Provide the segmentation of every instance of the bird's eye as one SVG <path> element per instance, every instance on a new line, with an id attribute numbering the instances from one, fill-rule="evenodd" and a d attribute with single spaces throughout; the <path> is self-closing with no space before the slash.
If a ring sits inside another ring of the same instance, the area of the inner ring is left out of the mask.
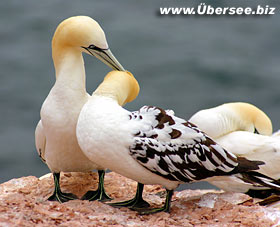
<path id="1" fill-rule="evenodd" d="M 88 46 L 88 49 L 91 49 L 97 51 L 103 51 L 107 49 L 103 49 L 96 46 L 92 44 Z"/>
<path id="2" fill-rule="evenodd" d="M 88 48 L 94 50 L 99 51 L 103 50 L 102 49 L 92 44 L 91 45 L 90 44 Z"/>

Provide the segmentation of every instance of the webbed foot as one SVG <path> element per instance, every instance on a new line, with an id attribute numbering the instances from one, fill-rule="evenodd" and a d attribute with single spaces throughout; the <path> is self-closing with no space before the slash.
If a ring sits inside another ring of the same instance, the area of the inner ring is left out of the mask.
<path id="1" fill-rule="evenodd" d="M 83 200 L 87 200 L 92 201 L 97 200 L 103 202 L 109 201 L 112 200 L 106 193 L 104 186 L 104 181 L 105 171 L 103 170 L 99 170 L 98 172 L 99 176 L 99 180 L 98 189 L 94 191 L 89 191 L 85 193 L 81 199 Z"/>
<path id="2" fill-rule="evenodd" d="M 52 195 L 47 199 L 50 201 L 57 201 L 61 203 L 68 202 L 66 201 L 77 199 L 79 198 L 75 195 L 71 193 L 63 193 L 60 188 L 60 182 L 59 184 L 60 177 L 60 173 L 53 173 L 54 181 L 54 185 L 55 187 L 53 195 Z"/>
<path id="3" fill-rule="evenodd" d="M 135 211 L 137 211 L 140 215 L 155 214 L 153 213 L 164 212 L 170 212 L 170 206 L 173 193 L 173 190 L 167 190 L 166 199 L 164 206 L 160 208 L 130 208 Z"/>
<path id="4" fill-rule="evenodd" d="M 134 198 L 129 200 L 120 202 L 112 203 L 105 203 L 111 206 L 120 208 L 121 207 L 138 208 L 145 208 L 150 207 L 150 204 L 144 200 L 142 196 L 144 185 L 140 183 L 138 183 L 137 188 L 136 194 Z"/>

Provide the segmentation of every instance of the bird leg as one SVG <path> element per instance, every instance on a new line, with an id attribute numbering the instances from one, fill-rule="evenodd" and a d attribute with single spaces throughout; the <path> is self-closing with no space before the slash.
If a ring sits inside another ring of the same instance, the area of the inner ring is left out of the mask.
<path id="1" fill-rule="evenodd" d="M 173 194 L 173 190 L 165 190 L 167 191 L 165 203 L 163 207 L 159 208 L 131 208 L 131 209 L 136 211 L 141 215 L 151 214 L 161 212 L 170 212 L 170 207 L 171 201 Z"/>
<path id="2" fill-rule="evenodd" d="M 87 200 L 92 201 L 97 200 L 103 202 L 112 200 L 106 193 L 104 186 L 104 181 L 105 171 L 103 170 L 98 170 L 99 180 L 98 189 L 94 191 L 88 191 L 82 198 L 82 200 Z"/>
<path id="3" fill-rule="evenodd" d="M 53 173 L 54 181 L 54 186 L 55 186 L 53 195 L 52 195 L 47 199 L 50 201 L 57 201 L 61 203 L 66 202 L 70 200 L 78 199 L 79 198 L 75 195 L 71 193 L 63 193 L 60 188 L 60 182 L 59 184 L 60 177 L 60 173 Z"/>
<path id="4" fill-rule="evenodd" d="M 121 207 L 138 208 L 146 208 L 150 206 L 150 204 L 144 200 L 142 196 L 143 192 L 144 185 L 142 183 L 138 183 L 137 188 L 136 194 L 134 198 L 129 200 L 120 202 L 112 203 L 105 203 L 107 204 L 114 207 Z"/>

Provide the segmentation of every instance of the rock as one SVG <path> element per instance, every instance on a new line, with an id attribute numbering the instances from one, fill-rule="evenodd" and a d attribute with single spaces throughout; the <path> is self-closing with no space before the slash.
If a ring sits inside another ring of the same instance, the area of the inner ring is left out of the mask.
<path id="1" fill-rule="evenodd" d="M 0 226 L 93 226 L 205 226 L 274 226 L 280 225 L 280 211 L 275 208 L 262 207 L 253 203 L 251 198 L 246 195 L 238 193 L 223 193 L 222 191 L 208 190 L 186 190 L 179 192 L 175 192 L 171 206 L 171 213 L 159 213 L 151 215 L 142 216 L 126 208 L 117 209 L 96 201 L 92 202 L 79 200 L 70 201 L 62 204 L 55 202 L 46 201 L 53 191 L 53 180 L 51 175 L 47 175 L 39 179 L 33 176 L 25 177 L 14 179 L 0 185 Z M 87 191 L 95 189 L 98 177 L 96 173 L 67 173 L 61 175 L 61 185 L 62 191 L 74 193 L 80 197 Z M 105 186 L 109 195 L 119 201 L 133 197 L 136 189 L 137 183 L 114 173 L 108 173 L 105 178 Z M 161 186 L 156 185 L 152 186 L 148 185 L 145 188 L 144 198 L 151 203 L 152 207 L 161 207 L 164 201 L 165 191 Z"/>

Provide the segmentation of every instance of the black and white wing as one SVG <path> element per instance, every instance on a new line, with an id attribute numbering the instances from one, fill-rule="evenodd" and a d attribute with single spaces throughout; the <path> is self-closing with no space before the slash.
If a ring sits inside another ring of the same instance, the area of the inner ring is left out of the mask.
<path id="1" fill-rule="evenodd" d="M 143 166 L 156 174 L 173 181 L 189 182 L 201 180 L 209 177 L 232 174 L 239 168 L 239 162 L 236 156 L 226 151 L 209 137 L 201 131 L 193 124 L 175 116 L 173 111 L 165 111 L 157 107 L 149 106 L 144 106 L 139 111 L 131 112 L 130 120 L 139 122 L 141 126 L 138 131 L 134 136 L 134 142 L 130 147 L 130 153 L 133 158 Z M 259 162 L 257 163 L 248 161 L 242 168 L 247 171 L 258 169 Z"/>

